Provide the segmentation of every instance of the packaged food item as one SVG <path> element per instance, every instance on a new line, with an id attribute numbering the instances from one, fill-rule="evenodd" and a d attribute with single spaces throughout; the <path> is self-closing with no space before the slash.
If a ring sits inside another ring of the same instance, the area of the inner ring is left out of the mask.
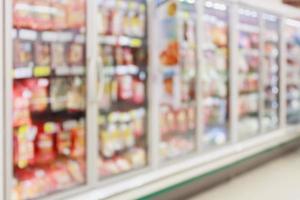
<path id="1" fill-rule="evenodd" d="M 100 46 L 100 55 L 102 59 L 104 67 L 105 66 L 114 66 L 115 63 L 114 58 L 114 50 L 113 46 L 109 45 L 103 45 L 105 46 Z"/>
<path id="2" fill-rule="evenodd" d="M 67 95 L 71 86 L 71 79 L 65 78 L 55 78 L 51 79 L 50 95 L 51 101 L 51 105 L 50 103 L 51 110 L 55 112 L 60 111 L 67 109 Z"/>
<path id="3" fill-rule="evenodd" d="M 31 91 L 30 106 L 30 111 L 35 112 L 42 112 L 46 110 L 48 106 L 48 94 L 49 80 L 47 79 L 31 79 L 33 80 L 28 80 L 28 84 Z"/>
<path id="4" fill-rule="evenodd" d="M 72 178 L 69 172 L 65 162 L 57 162 L 53 164 L 47 172 L 47 176 L 49 176 L 53 181 L 53 183 L 55 190 L 63 189 L 67 188 L 71 186 L 73 182 Z"/>
<path id="5" fill-rule="evenodd" d="M 67 163 L 67 167 L 69 172 L 71 175 L 73 179 L 77 183 L 83 183 L 85 179 L 85 177 L 83 171 L 84 167 L 80 166 L 80 161 L 75 161 L 69 160 Z"/>
<path id="6" fill-rule="evenodd" d="M 172 41 L 170 42 L 169 42 L 166 48 L 160 55 L 160 60 L 161 64 L 168 66 L 170 66 L 178 64 L 180 55 L 179 50 L 179 45 L 177 41 Z"/>
<path id="7" fill-rule="evenodd" d="M 187 115 L 185 114 L 187 114 L 184 109 L 177 111 L 176 114 L 176 127 L 177 131 L 181 132 L 182 133 L 186 133 L 186 132 L 188 129 Z"/>
<path id="8" fill-rule="evenodd" d="M 54 122 L 47 122 L 45 123 L 40 123 L 36 126 L 38 126 L 38 133 L 36 137 L 35 144 L 36 142 L 36 154 L 35 163 L 38 164 L 48 164 L 54 161 L 55 157 L 56 157 L 55 148 L 55 136 L 60 130 L 60 128 L 58 124 Z"/>
<path id="9" fill-rule="evenodd" d="M 13 88 L 13 126 L 15 127 L 20 126 L 26 124 L 31 124 L 30 107 L 31 90 L 27 87 L 26 86 L 26 82 L 24 81 L 18 81 L 20 82 L 15 82 Z"/>
<path id="10" fill-rule="evenodd" d="M 50 1 L 40 0 L 34 0 L 32 1 L 32 5 L 33 13 L 32 11 L 33 17 L 33 21 L 32 26 L 33 24 L 33 29 L 38 30 L 48 30 L 52 28 L 53 28 L 51 12 L 51 8 Z M 43 9 L 40 8 L 42 7 Z"/>
<path id="11" fill-rule="evenodd" d="M 13 25 L 18 28 L 31 28 L 33 22 L 33 18 L 32 9 L 33 11 L 32 4 L 32 0 L 14 0 L 13 3 Z"/>
<path id="12" fill-rule="evenodd" d="M 85 90 L 86 90 L 83 79 L 78 77 L 75 77 L 72 81 L 71 86 L 67 94 L 67 109 L 70 111 L 80 111 L 84 110 L 85 106 L 85 94 L 86 94 Z"/>
<path id="13" fill-rule="evenodd" d="M 65 56 L 66 54 L 65 45 L 62 43 L 52 43 L 51 46 L 51 64 L 54 69 L 60 68 L 64 68 L 68 66 L 67 61 Z"/>
<path id="14" fill-rule="evenodd" d="M 61 131 L 56 134 L 56 150 L 59 155 L 70 156 L 71 152 L 72 145 L 72 141 L 71 130 L 74 125 L 74 121 L 72 120 L 68 120 L 61 123 Z M 75 120 L 75 125 L 77 125 L 77 123 Z"/>
<path id="15" fill-rule="evenodd" d="M 45 66 L 50 67 L 51 55 L 50 49 L 51 49 L 50 45 L 49 43 L 41 42 L 35 42 L 34 50 L 35 58 L 35 66 L 38 67 Z"/>
<path id="16" fill-rule="evenodd" d="M 123 51 L 123 58 L 124 56 L 123 60 L 125 65 L 132 65 L 133 63 L 133 54 L 131 49 L 129 48 L 124 48 Z"/>
<path id="17" fill-rule="evenodd" d="M 124 51 L 122 47 L 118 46 L 115 48 L 115 53 L 116 65 L 123 65 L 125 64 L 124 57 L 124 53 L 123 53 Z"/>
<path id="18" fill-rule="evenodd" d="M 140 148 L 135 148 L 128 152 L 128 154 L 126 156 L 127 160 L 129 160 L 131 164 L 132 168 L 140 168 L 145 166 L 146 164 L 146 153 L 144 149 Z"/>
<path id="19" fill-rule="evenodd" d="M 85 27 L 86 17 L 86 1 L 84 0 L 79 0 L 75 1 L 71 0 L 67 0 L 66 6 L 67 14 L 67 20 L 68 28 L 73 29 L 82 29 Z"/>
<path id="20" fill-rule="evenodd" d="M 15 129 L 14 134 L 14 163 L 17 167 L 22 168 L 26 168 L 28 165 L 33 164 L 35 156 L 34 151 L 34 140 L 36 136 L 37 132 L 37 128 L 33 126 L 28 125 L 24 125 L 17 128 Z"/>
<path id="21" fill-rule="evenodd" d="M 132 99 L 133 95 L 133 80 L 132 76 L 128 75 L 123 75 L 118 77 L 117 76 L 118 84 L 118 99 L 123 100 L 123 101 Z"/>
<path id="22" fill-rule="evenodd" d="M 67 49 L 68 55 L 68 62 L 70 66 L 84 66 L 84 61 L 85 55 L 84 48 L 83 44 L 75 43 L 71 43 L 68 47 L 68 51 Z"/>
<path id="23" fill-rule="evenodd" d="M 29 67 L 27 68 L 33 67 L 33 46 L 32 42 L 20 40 L 21 39 L 15 39 L 14 42 L 14 66 L 15 68 L 24 67 Z"/>
<path id="24" fill-rule="evenodd" d="M 140 79 L 135 79 L 133 82 L 133 94 L 132 101 L 136 104 L 141 104 L 145 102 L 146 91 L 145 91 L 146 89 L 143 81 L 138 80 Z"/>
<path id="25" fill-rule="evenodd" d="M 143 109 L 139 109 L 131 112 L 132 118 L 132 124 L 133 132 L 135 137 L 140 137 L 144 135 L 145 133 L 145 110 Z"/>
<path id="26" fill-rule="evenodd" d="M 85 132 L 85 124 L 83 119 L 77 122 L 77 126 L 72 128 L 71 131 L 72 140 L 71 155 L 74 158 L 83 158 L 85 155 L 85 141 L 86 137 Z"/>
<path id="27" fill-rule="evenodd" d="M 52 12 L 52 25 L 54 30 L 62 30 L 66 29 L 68 24 L 67 23 L 67 7 L 66 9 L 67 4 L 62 1 L 58 0 L 51 0 L 51 5 L 52 9 L 55 9 L 55 12 Z"/>

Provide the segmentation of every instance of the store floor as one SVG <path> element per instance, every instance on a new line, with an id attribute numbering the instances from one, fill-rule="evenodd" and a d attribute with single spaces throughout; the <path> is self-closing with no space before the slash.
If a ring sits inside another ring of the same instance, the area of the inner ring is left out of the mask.
<path id="1" fill-rule="evenodd" d="M 189 200 L 270 200 L 268 199 L 277 200 L 296 200 L 300 199 L 300 150 L 293 153 L 285 155 L 285 156 L 244 174 L 233 179 L 223 184 L 196 196 Z"/>

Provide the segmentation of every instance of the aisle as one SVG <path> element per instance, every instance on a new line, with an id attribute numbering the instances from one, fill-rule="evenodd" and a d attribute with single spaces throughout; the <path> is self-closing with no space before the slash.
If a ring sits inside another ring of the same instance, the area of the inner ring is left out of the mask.
<path id="1" fill-rule="evenodd" d="M 277 200 L 300 200 L 300 150 L 292 154 L 287 155 L 284 157 L 276 160 L 252 171 L 247 173 L 221 185 L 206 192 L 201 195 L 195 196 L 189 200 L 270 200 L 268 199 Z"/>

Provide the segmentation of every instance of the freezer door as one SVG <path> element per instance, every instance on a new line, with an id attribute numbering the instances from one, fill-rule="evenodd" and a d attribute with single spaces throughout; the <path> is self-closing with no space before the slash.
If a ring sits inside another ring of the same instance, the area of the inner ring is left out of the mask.
<path id="1" fill-rule="evenodd" d="M 63 1 L 57 0 L 6 0 L 6 17 L 5 21 L 6 27 L 6 52 L 5 81 L 6 86 L 5 97 L 6 140 L 7 170 L 7 184 L 6 199 L 29 199 L 42 197 L 84 185 L 86 181 L 86 74 L 86 0 L 80 0 L 75 1 L 69 0 Z"/>
<path id="2" fill-rule="evenodd" d="M 99 75 L 98 83 L 99 87 L 98 96 L 98 118 L 97 123 L 99 132 L 97 133 L 98 143 L 97 159 L 98 167 L 98 177 L 102 179 L 125 173 L 134 171 L 145 168 L 148 164 L 148 92 L 148 88 L 147 84 L 148 78 L 147 11 L 147 0 L 131 1 L 125 1 L 97 0 L 97 30 L 98 52 L 97 57 L 100 62 L 96 65 Z"/>

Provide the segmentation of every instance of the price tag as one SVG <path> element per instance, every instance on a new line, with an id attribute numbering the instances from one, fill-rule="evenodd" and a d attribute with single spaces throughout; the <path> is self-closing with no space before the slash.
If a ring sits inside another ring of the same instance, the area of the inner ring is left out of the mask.
<path id="1" fill-rule="evenodd" d="M 22 39 L 26 40 L 30 40 L 34 41 L 37 40 L 37 33 L 36 31 L 28 30 L 20 30 L 19 33 L 19 38 Z"/>
<path id="2" fill-rule="evenodd" d="M 142 40 L 140 39 L 131 39 L 130 44 L 130 46 L 135 47 L 140 47 L 142 44 Z"/>
<path id="3" fill-rule="evenodd" d="M 14 78 L 16 79 L 27 78 L 31 78 L 32 76 L 32 68 L 24 67 L 20 68 L 18 68 L 14 69 Z"/>
<path id="4" fill-rule="evenodd" d="M 71 74 L 74 75 L 83 75 L 85 72 L 85 68 L 82 66 L 75 66 L 71 68 Z"/>
<path id="5" fill-rule="evenodd" d="M 68 67 L 57 67 L 55 70 L 55 74 L 59 76 L 69 75 L 70 73 L 70 68 Z"/>
<path id="6" fill-rule="evenodd" d="M 48 66 L 37 66 L 34 68 L 34 72 L 33 73 L 35 77 L 41 77 L 50 76 L 51 72 L 51 68 Z"/>

